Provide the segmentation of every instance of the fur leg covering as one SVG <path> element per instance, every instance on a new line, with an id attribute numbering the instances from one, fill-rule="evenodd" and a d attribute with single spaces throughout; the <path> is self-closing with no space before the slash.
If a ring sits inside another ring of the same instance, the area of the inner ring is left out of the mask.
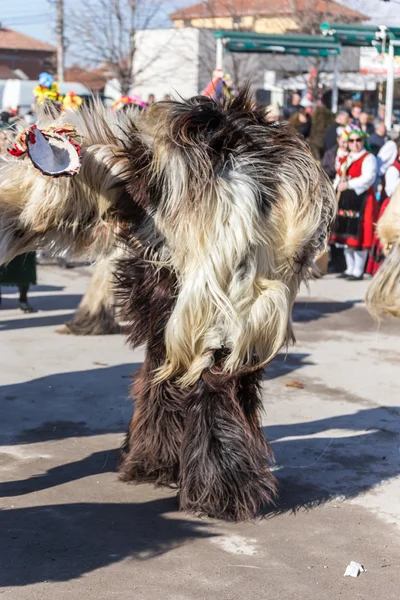
<path id="1" fill-rule="evenodd" d="M 116 310 L 113 290 L 115 283 L 113 273 L 116 251 L 114 253 L 96 265 L 89 287 L 82 299 L 72 319 L 66 323 L 66 327 L 69 333 L 76 335 L 106 335 L 120 333 L 121 327 L 116 319 Z"/>
<path id="2" fill-rule="evenodd" d="M 176 281 L 169 270 L 165 268 L 158 269 L 152 261 L 145 258 L 148 253 L 145 248 L 139 246 L 118 262 L 117 272 L 119 305 L 128 321 L 127 332 L 129 341 L 134 347 L 147 340 L 147 356 L 133 386 L 134 412 L 123 448 L 119 468 L 121 479 L 125 481 L 144 482 L 152 482 L 158 485 L 169 485 L 176 484 L 178 479 L 179 461 L 183 424 L 183 413 L 185 394 L 168 380 L 154 384 L 154 372 L 165 360 L 166 350 L 163 336 L 165 325 L 172 311 Z"/>
<path id="3" fill-rule="evenodd" d="M 256 516 L 264 504 L 271 503 L 276 495 L 276 481 L 269 468 L 272 457 L 272 452 L 260 428 L 258 411 L 261 403 L 259 387 L 260 374 L 226 378 L 221 375 L 214 375 L 207 371 L 187 399 L 187 408 L 181 454 L 180 477 L 180 508 L 188 511 L 232 521 L 248 520 Z"/>
<path id="4" fill-rule="evenodd" d="M 122 449 L 121 460 L 119 467 L 120 476 L 123 481 L 132 481 L 137 483 L 149 482 L 159 485 L 171 485 L 177 483 L 179 468 L 179 456 L 182 438 L 183 422 L 183 412 L 182 391 L 175 387 L 168 381 L 152 385 L 152 362 L 147 358 L 138 375 L 133 388 L 133 393 L 135 400 L 134 414 L 131 421 L 125 443 Z"/>

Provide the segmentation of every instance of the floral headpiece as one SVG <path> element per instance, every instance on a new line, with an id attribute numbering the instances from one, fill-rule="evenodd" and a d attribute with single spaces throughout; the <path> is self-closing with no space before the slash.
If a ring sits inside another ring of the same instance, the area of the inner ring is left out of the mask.
<path id="1" fill-rule="evenodd" d="M 71 110 L 78 111 L 83 101 L 81 97 L 78 95 L 73 92 L 75 91 L 71 91 L 63 97 L 63 109 L 66 110 Z"/>
<path id="2" fill-rule="evenodd" d="M 354 134 L 358 135 L 366 140 L 368 136 L 367 135 L 366 133 L 361 130 L 358 126 L 350 124 L 352 125 L 350 125 L 345 126 L 341 135 L 346 140 L 348 140 L 350 135 Z"/>
<path id="3" fill-rule="evenodd" d="M 111 108 L 115 111 L 119 111 L 126 106 L 130 105 L 134 105 L 138 106 L 142 108 L 146 108 L 147 104 L 139 97 L 135 95 L 131 96 L 126 95 L 122 95 L 121 97 L 114 101 Z"/>

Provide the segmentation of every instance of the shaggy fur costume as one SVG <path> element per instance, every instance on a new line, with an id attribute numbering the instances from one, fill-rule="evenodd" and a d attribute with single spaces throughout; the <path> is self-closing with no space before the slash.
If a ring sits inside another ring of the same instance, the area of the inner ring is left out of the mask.
<path id="1" fill-rule="evenodd" d="M 57 333 L 79 335 L 107 335 L 121 333 L 121 327 L 117 321 L 114 290 L 115 282 L 114 278 L 115 260 L 120 253 L 115 251 L 96 265 L 88 288 L 71 320 L 67 322 L 63 328 L 57 330 Z"/>
<path id="2" fill-rule="evenodd" d="M 400 295 L 399 291 L 400 279 L 400 186 L 398 186 L 395 191 L 385 211 L 379 220 L 377 226 L 377 236 L 381 243 L 386 258 L 369 285 L 366 296 L 366 304 L 369 311 L 373 316 L 378 317 L 385 315 L 397 317 L 400 317 Z"/>
<path id="3" fill-rule="evenodd" d="M 276 480 L 268 468 L 273 455 L 260 427 L 262 368 L 271 361 L 283 345 L 292 339 L 291 312 L 296 293 L 316 255 L 324 248 L 337 203 L 330 183 L 312 157 L 306 144 L 282 125 L 268 123 L 263 110 L 255 108 L 246 92 L 222 105 L 202 96 L 183 102 L 162 102 L 143 113 L 115 115 L 115 123 L 108 123 L 102 108 L 64 118 L 76 126 L 82 138 L 82 165 L 79 175 L 66 179 L 48 179 L 23 160 L 5 166 L 0 176 L 0 260 L 9 260 L 18 253 L 51 244 L 55 248 L 90 254 L 110 253 L 111 240 L 116 234 L 127 255 L 118 263 L 116 288 L 131 345 L 146 344 L 146 358 L 133 386 L 135 409 L 123 449 L 119 469 L 123 480 L 178 486 L 181 509 L 231 520 L 249 519 L 276 496 Z"/>

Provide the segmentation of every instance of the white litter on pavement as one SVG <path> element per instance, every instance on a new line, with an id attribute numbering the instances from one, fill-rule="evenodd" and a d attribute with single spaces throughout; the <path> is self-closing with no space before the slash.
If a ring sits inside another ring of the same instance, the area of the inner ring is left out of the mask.
<path id="1" fill-rule="evenodd" d="M 347 567 L 346 566 L 346 570 L 344 574 L 345 578 L 347 576 L 354 577 L 358 577 L 359 573 L 366 572 L 366 569 L 361 564 L 354 561 L 351 561 Z"/>
<path id="2" fill-rule="evenodd" d="M 246 555 L 250 556 L 256 554 L 257 550 L 253 545 L 257 541 L 254 539 L 250 539 L 237 535 L 233 535 L 229 536 L 223 537 L 218 537 L 211 539 L 211 542 L 218 545 L 225 551 L 232 554 L 237 554 Z"/>

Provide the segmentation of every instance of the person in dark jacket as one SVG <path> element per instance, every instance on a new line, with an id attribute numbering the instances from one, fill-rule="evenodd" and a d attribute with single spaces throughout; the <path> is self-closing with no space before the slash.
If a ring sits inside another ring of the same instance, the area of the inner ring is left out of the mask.
<path id="1" fill-rule="evenodd" d="M 360 116 L 362 112 L 362 108 L 357 103 L 351 110 L 351 123 L 356 126 L 360 126 Z"/>
<path id="2" fill-rule="evenodd" d="M 288 120 L 295 114 L 298 112 L 301 104 L 301 95 L 297 92 L 293 92 L 291 100 L 291 104 L 288 106 L 284 108 L 284 118 Z"/>
<path id="3" fill-rule="evenodd" d="M 363 132 L 368 136 L 370 136 L 375 132 L 375 128 L 372 122 L 369 121 L 370 116 L 367 112 L 362 112 L 359 119 L 360 121 L 360 127 Z"/>
<path id="4" fill-rule="evenodd" d="M 370 136 L 368 140 L 368 144 L 371 149 L 372 153 L 376 156 L 378 155 L 379 151 L 389 138 L 387 135 L 386 127 L 384 123 L 378 123 L 375 127 L 375 132 Z"/>
<path id="5" fill-rule="evenodd" d="M 347 111 L 341 110 L 336 114 L 335 124 L 334 122 L 327 130 L 324 137 L 323 145 L 323 149 L 324 153 L 331 148 L 337 144 L 337 128 L 346 126 L 349 120 L 349 116 Z"/>

